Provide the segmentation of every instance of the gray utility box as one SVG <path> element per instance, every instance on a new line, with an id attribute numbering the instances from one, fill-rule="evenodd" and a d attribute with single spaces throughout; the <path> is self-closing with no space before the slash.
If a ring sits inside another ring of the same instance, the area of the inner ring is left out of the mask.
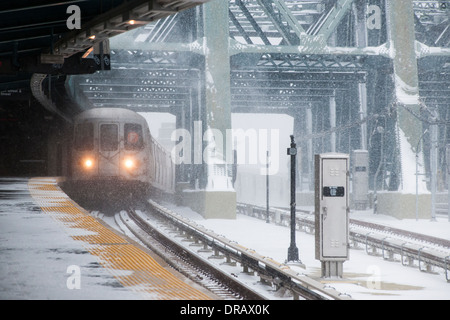
<path id="1" fill-rule="evenodd" d="M 368 150 L 354 150 L 352 157 L 353 164 L 352 177 L 352 195 L 353 199 L 354 209 L 359 210 L 364 210 L 368 207 L 369 201 L 368 197 L 369 189 L 369 178 L 368 173 L 369 165 Z"/>
<path id="2" fill-rule="evenodd" d="M 342 277 L 343 270 L 343 262 L 349 259 L 349 156 L 345 154 L 330 153 L 315 155 L 315 247 L 316 259 L 322 261 L 322 277 Z"/>

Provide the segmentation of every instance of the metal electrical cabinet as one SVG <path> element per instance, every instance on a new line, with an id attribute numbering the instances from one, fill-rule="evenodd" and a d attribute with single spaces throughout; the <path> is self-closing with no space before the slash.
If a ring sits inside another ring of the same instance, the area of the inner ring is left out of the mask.
<path id="1" fill-rule="evenodd" d="M 337 276 L 342 278 L 342 266 L 344 261 L 348 260 L 349 256 L 349 189 L 349 156 L 345 154 L 330 153 L 315 155 L 315 233 L 316 259 L 322 262 L 322 277 Z"/>

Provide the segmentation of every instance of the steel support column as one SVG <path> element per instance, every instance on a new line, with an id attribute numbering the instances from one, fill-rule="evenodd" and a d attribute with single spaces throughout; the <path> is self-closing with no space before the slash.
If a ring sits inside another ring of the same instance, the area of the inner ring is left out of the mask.
<path id="1" fill-rule="evenodd" d="M 207 3 L 203 6 L 204 31 L 203 46 L 205 58 L 205 81 L 204 88 L 206 124 L 204 124 L 203 140 L 207 140 L 203 155 L 203 164 L 206 168 L 207 182 L 204 190 L 199 191 L 193 201 L 201 203 L 200 213 L 207 218 L 236 218 L 236 195 L 229 174 L 232 161 L 231 139 L 227 135 L 227 130 L 231 129 L 231 103 L 229 37 L 229 1 L 214 0 Z"/>
<path id="2" fill-rule="evenodd" d="M 214 0 L 204 5 L 204 36 L 205 64 L 205 86 L 206 110 L 208 127 L 220 130 L 225 138 L 226 129 L 231 129 L 231 102 L 230 79 L 229 31 L 229 19 L 228 10 L 229 2 L 221 0 Z"/>
<path id="3" fill-rule="evenodd" d="M 412 113 L 419 114 L 419 101 L 418 70 L 416 53 L 415 48 L 415 33 L 413 3 L 411 0 L 387 0 L 388 36 L 391 46 L 391 55 L 394 65 L 395 101 L 398 107 L 398 126 L 404 133 L 408 141 L 410 146 L 415 145 L 419 138 L 420 133 L 424 130 L 416 130 L 421 127 L 421 122 Z M 403 174 L 406 166 L 402 162 L 402 179 L 405 178 Z"/>

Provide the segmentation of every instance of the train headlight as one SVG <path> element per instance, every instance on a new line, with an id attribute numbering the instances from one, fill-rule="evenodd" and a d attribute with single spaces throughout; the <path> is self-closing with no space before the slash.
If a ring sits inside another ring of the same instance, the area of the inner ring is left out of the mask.
<path id="1" fill-rule="evenodd" d="M 93 167 L 94 163 L 94 162 L 91 158 L 87 158 L 83 160 L 83 165 L 85 169 L 91 169 Z"/>
<path id="2" fill-rule="evenodd" d="M 128 159 L 125 159 L 124 164 L 125 168 L 131 170 L 135 168 L 136 166 L 136 164 L 134 160 L 130 158 L 126 158 Z"/>

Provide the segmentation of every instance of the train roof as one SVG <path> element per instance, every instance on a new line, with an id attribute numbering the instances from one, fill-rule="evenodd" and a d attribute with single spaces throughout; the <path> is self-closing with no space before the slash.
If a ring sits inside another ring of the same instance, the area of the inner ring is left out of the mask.
<path id="1" fill-rule="evenodd" d="M 130 120 L 141 121 L 146 122 L 145 118 L 133 111 L 127 109 L 119 108 L 94 108 L 82 112 L 75 117 L 75 121 L 79 121 L 83 119 L 100 119 L 121 121 L 126 120 Z"/>

